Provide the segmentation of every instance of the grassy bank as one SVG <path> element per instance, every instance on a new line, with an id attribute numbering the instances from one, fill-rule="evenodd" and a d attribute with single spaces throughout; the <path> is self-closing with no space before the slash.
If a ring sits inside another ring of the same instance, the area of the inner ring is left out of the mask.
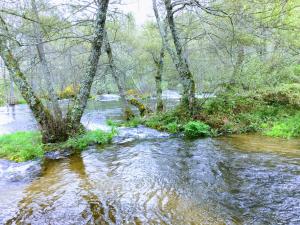
<path id="1" fill-rule="evenodd" d="M 195 115 L 191 117 L 184 108 L 177 107 L 173 110 L 157 115 L 151 115 L 142 119 L 136 119 L 122 125 L 133 126 L 139 124 L 143 124 L 151 128 L 172 133 L 177 133 L 182 132 L 188 137 L 211 136 L 248 133 L 259 133 L 270 136 L 287 138 L 300 137 L 300 84 L 293 84 L 291 85 L 285 85 L 273 90 L 264 90 L 254 93 L 248 93 L 244 95 L 228 94 L 219 95 L 204 102 L 200 100 L 197 106 L 197 111 Z"/>
<path id="2" fill-rule="evenodd" d="M 85 133 L 71 138 L 67 141 L 63 143 L 53 144 L 48 144 L 46 145 L 42 144 L 42 138 L 40 132 L 18 132 L 11 134 L 4 135 L 0 136 L 0 158 L 3 158 L 19 162 L 30 160 L 43 157 L 43 156 L 46 151 L 50 151 L 62 149 L 73 149 L 79 151 L 86 149 L 90 145 L 101 145 L 105 144 L 110 143 L 115 133 L 114 129 L 109 133 L 98 130 L 94 131 L 88 131 Z"/>

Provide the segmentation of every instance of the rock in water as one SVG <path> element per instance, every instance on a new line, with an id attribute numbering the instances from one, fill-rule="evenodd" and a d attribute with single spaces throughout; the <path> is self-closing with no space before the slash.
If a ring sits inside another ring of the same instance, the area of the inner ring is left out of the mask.
<path id="1" fill-rule="evenodd" d="M 160 132 L 156 130 L 143 126 L 139 126 L 135 128 L 132 128 L 122 127 L 118 129 L 118 135 L 113 139 L 113 143 L 120 144 L 121 144 L 134 141 L 135 140 L 150 139 L 165 138 L 170 136 L 169 134 L 164 132 Z"/>
<path id="2" fill-rule="evenodd" d="M 162 98 L 165 99 L 180 99 L 181 97 L 181 96 L 177 91 L 171 90 L 164 90 L 162 93 Z"/>
<path id="3" fill-rule="evenodd" d="M 30 161 L 19 163 L 14 162 L 6 160 L 0 160 L 0 180 L 7 182 L 16 182 L 27 181 L 32 179 L 40 175 L 41 171 L 41 160 Z"/>
<path id="4" fill-rule="evenodd" d="M 96 101 L 119 101 L 120 97 L 119 95 L 113 94 L 104 94 L 96 97 Z"/>

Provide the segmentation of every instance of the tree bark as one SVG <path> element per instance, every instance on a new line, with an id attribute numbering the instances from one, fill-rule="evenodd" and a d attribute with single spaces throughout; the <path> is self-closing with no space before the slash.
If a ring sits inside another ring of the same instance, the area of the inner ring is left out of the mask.
<path id="1" fill-rule="evenodd" d="M 46 80 L 47 86 L 46 84 L 48 94 L 51 101 L 51 107 L 53 111 L 53 115 L 57 120 L 61 120 L 62 118 L 62 114 L 58 101 L 58 97 L 53 87 L 52 76 L 46 57 L 44 44 L 43 41 L 43 36 L 41 31 L 41 27 L 40 20 L 35 0 L 31 0 L 31 5 L 36 22 L 33 23 L 34 30 L 36 42 L 36 46 L 38 54 L 41 64 L 44 76 L 43 78 Z"/>
<path id="2" fill-rule="evenodd" d="M 235 86 L 237 82 L 238 76 L 240 75 L 245 56 L 244 46 L 241 44 L 239 44 L 237 58 L 236 62 L 234 66 L 233 70 L 229 83 L 227 87 L 228 90 L 232 90 L 233 86 Z"/>
<path id="3" fill-rule="evenodd" d="M 155 74 L 156 92 L 156 110 L 157 112 L 161 112 L 164 110 L 164 106 L 162 98 L 162 78 L 164 63 L 164 59 L 165 51 L 164 44 L 161 49 L 159 59 L 157 59 L 153 54 L 153 59 L 157 68 L 156 75 Z"/>
<path id="4" fill-rule="evenodd" d="M 4 91 L 4 95 L 5 103 L 6 105 L 9 101 L 8 98 L 9 100 L 8 87 L 7 82 L 6 71 L 5 64 L 3 60 L 2 60 L 1 59 L 1 66 L 3 66 L 3 79 Z M 3 65 L 2 62 L 2 61 L 3 61 Z"/>
<path id="5" fill-rule="evenodd" d="M 127 101 L 125 92 L 118 75 L 117 76 L 117 72 L 115 64 L 113 57 L 112 50 L 110 43 L 108 39 L 107 33 L 105 30 L 105 50 L 108 57 L 110 70 L 111 70 L 112 76 L 116 83 L 121 99 L 123 106 L 123 111 L 125 119 L 128 120 L 132 119 L 134 116 L 134 114 L 129 106 L 128 101 Z"/>
<path id="6" fill-rule="evenodd" d="M 14 82 L 11 76 L 10 77 L 10 84 L 9 99 L 9 105 L 14 105 L 16 104 L 16 100 L 14 88 Z"/>
<path id="7" fill-rule="evenodd" d="M 52 116 L 42 103 L 40 99 L 36 96 L 32 88 L 28 82 L 24 74 L 21 72 L 19 64 L 12 54 L 11 50 L 6 46 L 6 40 L 0 39 L 0 52 L 2 59 L 3 59 L 11 77 L 21 93 L 21 94 L 28 104 L 33 113 L 34 116 L 40 126 L 43 138 L 43 143 L 62 141 L 66 140 L 67 134 L 63 128 L 62 123 L 58 123 Z"/>
<path id="8" fill-rule="evenodd" d="M 95 31 L 94 38 L 92 42 L 92 49 L 89 58 L 89 64 L 85 75 L 81 83 L 80 89 L 75 99 L 73 108 L 68 111 L 67 118 L 69 129 L 77 132 L 81 127 L 80 121 L 87 103 L 93 81 L 97 71 L 98 62 L 101 54 L 101 49 L 103 42 L 104 35 L 105 29 L 106 16 L 109 0 L 102 0 L 99 8 L 97 14 L 95 24 Z"/>
<path id="9" fill-rule="evenodd" d="M 181 102 L 183 106 L 188 106 L 189 111 L 193 114 L 194 112 L 196 100 L 195 97 L 195 83 L 193 77 L 186 59 L 183 54 L 182 47 L 176 27 L 172 10 L 171 0 L 164 0 L 166 10 L 167 14 L 167 19 L 168 23 L 171 33 L 174 45 L 175 45 L 176 55 L 173 52 L 168 45 L 166 37 L 166 32 L 164 32 L 160 23 L 158 12 L 156 4 L 156 0 L 153 0 L 153 5 L 155 16 L 156 16 L 160 32 L 164 40 L 165 45 L 171 56 L 180 77 L 181 83 L 183 87 L 183 94 Z"/>
<path id="10" fill-rule="evenodd" d="M 152 110 L 148 107 L 138 100 L 134 98 L 133 98 L 129 100 L 129 103 L 134 106 L 137 107 L 140 113 L 140 117 L 141 115 L 142 117 L 148 114 L 152 113 Z"/>
<path id="11" fill-rule="evenodd" d="M 167 13 L 167 18 L 169 26 L 172 36 L 176 51 L 177 55 L 178 61 L 175 65 L 178 72 L 180 76 L 183 87 L 183 91 L 182 102 L 184 105 L 188 105 L 190 111 L 193 113 L 195 106 L 195 83 L 187 62 L 184 56 L 183 55 L 182 45 L 179 39 L 179 36 L 176 28 L 173 14 L 172 9 L 171 0 L 164 0 Z"/>
<path id="12" fill-rule="evenodd" d="M 8 45 L 9 40 L 6 35 L 0 37 L 0 55 L 4 61 L 7 68 L 16 85 L 32 111 L 35 118 L 40 126 L 44 143 L 51 143 L 65 141 L 70 136 L 77 133 L 82 127 L 80 121 L 87 103 L 92 83 L 97 70 L 97 66 L 101 51 L 103 39 L 106 16 L 109 0 L 102 0 L 100 9 L 98 10 L 97 15 L 95 29 L 95 36 L 92 45 L 91 54 L 89 58 L 89 65 L 85 76 L 83 79 L 80 90 L 75 100 L 74 105 L 68 112 L 66 117 L 60 121 L 56 120 L 34 92 L 21 70 L 18 62 L 13 55 Z M 5 22 L 0 15 L 0 23 L 5 31 L 9 34 L 9 31 Z"/>

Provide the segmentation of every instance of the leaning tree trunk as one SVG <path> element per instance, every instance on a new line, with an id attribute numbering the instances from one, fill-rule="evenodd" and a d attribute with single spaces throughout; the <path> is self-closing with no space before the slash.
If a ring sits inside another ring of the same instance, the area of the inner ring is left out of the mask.
<path id="1" fill-rule="evenodd" d="M 67 122 L 68 128 L 70 132 L 78 132 L 81 127 L 82 127 L 80 121 L 87 104 L 88 99 L 93 81 L 97 71 L 98 62 L 101 54 L 101 50 L 105 33 L 105 28 L 106 16 L 109 0 L 102 0 L 100 6 L 98 10 L 96 19 L 95 24 L 95 29 L 94 38 L 92 42 L 92 49 L 91 53 L 89 57 L 89 64 L 85 75 L 81 83 L 80 89 L 76 97 L 74 102 L 74 106 L 68 111 L 67 116 Z"/>
<path id="2" fill-rule="evenodd" d="M 28 104 L 33 113 L 34 116 L 40 126 L 43 138 L 43 143 L 62 141 L 66 140 L 67 135 L 61 125 L 56 123 L 56 122 L 52 116 L 49 112 L 44 106 L 40 100 L 35 94 L 33 90 L 27 80 L 24 74 L 21 72 L 19 64 L 12 54 L 11 50 L 7 48 L 4 40 L 0 39 L 0 52 L 1 56 L 4 61 L 7 68 L 14 82 L 18 88 L 21 94 Z"/>
<path id="3" fill-rule="evenodd" d="M 105 30 L 105 50 L 107 54 L 109 62 L 109 66 L 111 70 L 112 76 L 116 83 L 121 99 L 123 106 L 124 116 L 126 120 L 129 120 L 133 118 L 134 116 L 134 114 L 129 106 L 128 102 L 126 98 L 125 92 L 118 75 L 117 76 L 117 72 L 113 57 L 112 50 L 110 43 L 108 39 L 107 33 Z"/>
<path id="4" fill-rule="evenodd" d="M 66 118 L 62 121 L 57 121 L 51 114 L 34 92 L 31 86 L 28 82 L 25 76 L 20 69 L 19 63 L 18 62 L 13 55 L 8 45 L 9 40 L 6 35 L 0 36 L 0 55 L 4 61 L 6 66 L 16 85 L 32 111 L 35 118 L 40 126 L 44 143 L 50 143 L 63 141 L 67 140 L 69 136 L 77 133 L 82 126 L 80 120 L 86 106 L 93 80 L 97 70 L 97 66 L 100 55 L 103 39 L 106 16 L 109 0 L 102 0 L 101 5 L 98 11 L 97 16 L 95 30 L 95 36 L 92 45 L 91 54 L 89 60 L 89 64 L 86 75 L 83 79 L 80 90 L 75 100 L 74 105 L 68 112 Z M 0 25 L 2 25 L 3 30 L 9 33 L 8 27 L 2 17 L 0 15 Z"/>
<path id="5" fill-rule="evenodd" d="M 232 90 L 237 83 L 238 77 L 241 73 L 242 69 L 242 67 L 244 60 L 245 56 L 244 47 L 240 42 L 239 44 L 237 58 L 236 63 L 234 65 L 233 71 L 229 82 L 227 86 L 227 90 Z"/>
<path id="6" fill-rule="evenodd" d="M 45 49 L 43 41 L 43 36 L 41 31 L 41 27 L 40 20 L 35 0 L 31 0 L 31 5 L 36 22 L 33 23 L 34 30 L 36 42 L 36 46 L 38 54 L 41 64 L 44 76 L 43 77 L 46 81 L 47 85 L 46 86 L 49 97 L 50 101 L 51 99 L 51 104 L 53 112 L 53 116 L 58 120 L 62 120 L 62 114 L 58 101 L 58 97 L 55 92 L 53 87 L 52 76 L 46 57 L 45 53 Z"/>
<path id="7" fill-rule="evenodd" d="M 34 92 L 31 86 L 28 82 L 25 76 L 22 72 L 20 68 L 19 64 L 15 57 L 13 56 L 12 52 L 8 46 L 10 40 L 5 36 L 0 36 L 0 55 L 4 62 L 7 69 L 13 81 L 18 88 L 22 96 L 28 104 L 33 113 L 34 116 L 41 129 L 42 137 L 44 143 L 54 142 L 65 141 L 68 137 L 62 122 L 57 122 L 53 117 Z M 0 23 L 3 30 L 9 33 L 9 31 L 5 22 L 0 15 Z"/>

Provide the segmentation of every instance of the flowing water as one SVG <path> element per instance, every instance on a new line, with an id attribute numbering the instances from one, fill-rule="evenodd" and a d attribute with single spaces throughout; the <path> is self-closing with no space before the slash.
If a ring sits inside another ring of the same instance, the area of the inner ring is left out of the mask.
<path id="1" fill-rule="evenodd" d="M 236 136 L 213 139 L 209 138 L 189 141 L 179 137 L 172 137 L 142 127 L 127 130 L 132 135 L 128 141 L 118 142 L 106 147 L 92 147 L 80 154 L 58 160 L 47 159 L 42 162 L 39 175 L 31 178 L 14 181 L 0 178 L 0 224 L 150 224 L 300 224 L 300 140 L 282 140 L 250 135 Z M 7 133 L 17 130 L 35 129 L 35 123 L 26 106 L 18 106 L 13 113 L 5 108 L 0 108 L 0 133 Z M 106 118 L 119 118 L 121 111 L 117 103 L 105 103 L 90 104 L 82 122 L 91 129 L 106 128 L 105 123 Z M 126 128 L 122 134 L 126 136 Z"/>

